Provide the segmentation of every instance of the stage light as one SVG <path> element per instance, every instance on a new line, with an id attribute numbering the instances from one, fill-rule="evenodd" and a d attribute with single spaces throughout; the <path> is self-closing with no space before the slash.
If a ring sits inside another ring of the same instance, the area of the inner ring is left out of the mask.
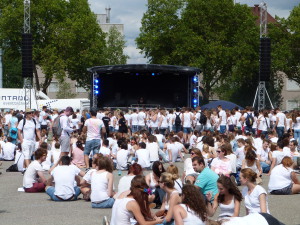
<path id="1" fill-rule="evenodd" d="M 195 87 L 193 90 L 194 93 L 197 93 L 197 89 Z"/>
<path id="2" fill-rule="evenodd" d="M 198 102 L 197 99 L 195 99 L 192 101 L 196 104 Z"/>
<path id="3" fill-rule="evenodd" d="M 95 82 L 97 85 L 99 82 L 99 80 L 96 79 Z"/>
<path id="4" fill-rule="evenodd" d="M 137 77 L 139 74 L 140 73 L 136 73 Z"/>
<path id="5" fill-rule="evenodd" d="M 193 80 L 196 84 L 198 81 L 198 79 L 196 75 L 193 79 Z"/>
<path id="6" fill-rule="evenodd" d="M 95 94 L 99 94 L 99 91 L 97 90 L 96 89 Z"/>
<path id="7" fill-rule="evenodd" d="M 152 76 L 155 76 L 155 73 L 152 73 Z"/>
<path id="8" fill-rule="evenodd" d="M 98 85 L 95 85 L 95 89 L 98 89 Z"/>
<path id="9" fill-rule="evenodd" d="M 196 105 L 192 106 L 195 108 L 198 106 Z"/>

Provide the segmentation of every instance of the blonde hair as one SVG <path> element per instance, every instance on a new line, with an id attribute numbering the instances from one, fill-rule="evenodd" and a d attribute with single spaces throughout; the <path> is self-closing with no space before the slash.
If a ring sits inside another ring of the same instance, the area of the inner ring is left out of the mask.
<path id="1" fill-rule="evenodd" d="M 167 169 L 167 172 L 173 175 L 174 179 L 176 175 L 176 179 L 175 180 L 179 178 L 179 173 L 178 168 L 174 165 L 169 165 Z"/>
<path id="2" fill-rule="evenodd" d="M 167 187 L 170 188 L 174 188 L 175 182 L 174 184 L 174 180 L 176 180 L 177 175 L 174 175 L 170 173 L 166 172 L 165 172 L 161 174 L 160 181 L 162 183 Z"/>
<path id="3" fill-rule="evenodd" d="M 209 145 L 208 144 L 204 144 L 203 147 L 203 152 L 208 153 L 209 153 Z"/>

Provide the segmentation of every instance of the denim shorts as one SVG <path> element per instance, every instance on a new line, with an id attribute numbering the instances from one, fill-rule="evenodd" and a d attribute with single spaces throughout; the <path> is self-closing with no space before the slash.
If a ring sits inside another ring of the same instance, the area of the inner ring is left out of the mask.
<path id="1" fill-rule="evenodd" d="M 110 198 L 106 200 L 99 203 L 96 203 L 92 202 L 92 208 L 112 208 L 113 204 L 114 204 L 115 200 L 114 198 Z"/>
<path id="2" fill-rule="evenodd" d="M 187 134 L 191 133 L 191 128 L 189 127 L 184 127 L 183 129 L 183 133 Z"/>
<path id="3" fill-rule="evenodd" d="M 62 199 L 57 197 L 54 193 L 55 193 L 55 187 L 51 186 L 52 187 L 48 187 L 46 190 L 46 193 L 50 196 L 51 200 L 56 201 L 68 201 L 66 200 L 62 200 Z M 79 187 L 75 186 L 74 188 L 75 192 L 74 197 L 70 200 L 77 200 L 77 199 L 81 192 Z"/>
<path id="4" fill-rule="evenodd" d="M 89 155 L 91 151 L 93 151 L 93 155 L 99 152 L 100 147 L 101 143 L 100 145 L 100 139 L 92 139 L 94 140 L 86 141 L 86 142 L 84 150 L 84 155 Z"/>

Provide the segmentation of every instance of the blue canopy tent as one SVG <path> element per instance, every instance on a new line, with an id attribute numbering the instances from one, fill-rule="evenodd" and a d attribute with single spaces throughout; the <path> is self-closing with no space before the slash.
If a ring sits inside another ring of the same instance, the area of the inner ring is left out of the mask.
<path id="1" fill-rule="evenodd" d="M 220 105 L 221 105 L 223 109 L 228 109 L 230 110 L 236 107 L 236 106 L 240 108 L 238 109 L 242 109 L 244 108 L 234 103 L 227 101 L 221 100 L 217 100 L 219 101 L 212 101 L 207 104 L 206 104 L 202 106 L 201 107 L 202 110 L 207 109 L 215 109 Z"/>

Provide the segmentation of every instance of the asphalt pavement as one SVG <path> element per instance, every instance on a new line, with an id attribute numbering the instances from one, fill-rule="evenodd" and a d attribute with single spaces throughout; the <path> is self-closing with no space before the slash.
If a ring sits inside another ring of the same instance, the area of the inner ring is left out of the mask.
<path id="1" fill-rule="evenodd" d="M 22 186 L 22 182 L 23 176 L 18 172 L 12 172 L 8 173 L 4 171 L 13 163 L 11 162 L 3 162 L 2 166 L 0 166 L 0 172 L 3 172 L 0 176 L 0 225 L 10 225 L 14 224 L 19 225 L 42 225 L 62 224 L 66 225 L 97 224 L 102 224 L 103 216 L 111 217 L 111 209 L 95 209 L 91 208 L 91 204 L 81 199 L 77 201 L 69 202 L 52 202 L 46 193 L 30 193 L 18 192 L 17 189 Z M 286 225 L 300 225 L 300 214 L 298 211 L 300 208 L 300 195 L 279 196 L 268 195 L 268 201 L 270 213 Z M 267 188 L 269 177 L 264 174 L 262 186 L 267 190 Z M 114 172 L 115 178 L 114 184 L 116 188 L 121 176 L 118 176 L 117 171 Z M 242 203 L 240 216 L 245 215 L 244 201 Z M 181 173 L 183 170 L 183 163 L 176 163 Z M 147 170 L 144 174 L 148 174 Z M 126 173 L 124 170 L 123 175 Z"/>

